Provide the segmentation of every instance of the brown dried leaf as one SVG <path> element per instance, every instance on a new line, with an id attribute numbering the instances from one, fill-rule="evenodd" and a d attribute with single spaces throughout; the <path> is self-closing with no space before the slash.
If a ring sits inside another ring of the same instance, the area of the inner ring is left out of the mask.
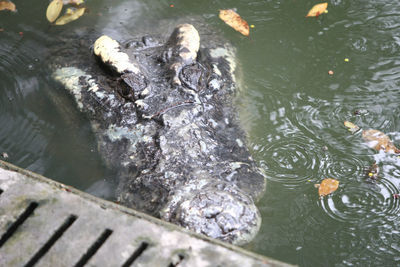
<path id="1" fill-rule="evenodd" d="M 319 186 L 318 190 L 319 196 L 325 196 L 337 190 L 337 189 L 339 185 L 339 181 L 336 180 L 331 178 L 327 178 L 323 180 Z"/>
<path id="2" fill-rule="evenodd" d="M 247 22 L 241 18 L 239 14 L 238 15 L 235 11 L 228 9 L 230 10 L 220 10 L 219 15 L 220 19 L 237 31 L 246 36 L 249 36 L 249 26 Z"/>
<path id="3" fill-rule="evenodd" d="M 53 23 L 57 18 L 60 14 L 63 6 L 63 1 L 61 0 L 53 0 L 48 6 L 46 13 L 46 17 L 50 23 Z"/>
<path id="4" fill-rule="evenodd" d="M 76 9 L 68 8 L 65 14 L 59 18 L 57 20 L 55 23 L 57 25 L 64 25 L 68 23 L 77 19 L 83 15 L 85 11 L 85 7 L 81 7 Z"/>
<path id="5" fill-rule="evenodd" d="M 16 8 L 15 4 L 9 1 L 0 1 L 0 11 L 3 10 L 8 10 L 14 12 L 16 11 Z"/>
<path id="6" fill-rule="evenodd" d="M 393 143 L 387 135 L 380 131 L 372 129 L 368 129 L 370 130 L 365 130 L 361 133 L 363 138 L 366 142 L 368 146 L 377 150 L 384 150 L 385 152 L 394 153 L 400 153 L 400 151 Z"/>
<path id="7" fill-rule="evenodd" d="M 322 3 L 314 5 L 309 11 L 306 17 L 317 17 L 323 13 L 324 13 L 327 8 L 328 4 L 327 2 L 323 3 Z"/>

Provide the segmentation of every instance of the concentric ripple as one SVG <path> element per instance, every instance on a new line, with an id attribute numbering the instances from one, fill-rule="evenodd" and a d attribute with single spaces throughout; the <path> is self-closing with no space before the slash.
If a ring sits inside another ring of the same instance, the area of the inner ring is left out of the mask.
<path id="1" fill-rule="evenodd" d="M 293 136 L 289 138 L 280 139 L 270 142 L 268 146 L 264 147 L 263 157 L 264 159 L 263 163 L 265 171 L 269 179 L 283 183 L 289 186 L 302 183 L 313 178 L 315 174 L 322 168 L 322 164 L 321 159 L 324 158 L 324 151 L 313 142 L 310 140 L 301 136 Z"/>
<path id="2" fill-rule="evenodd" d="M 399 201 L 393 198 L 393 194 L 397 192 L 396 186 L 392 184 L 389 180 L 382 179 L 378 182 L 374 183 L 367 180 L 363 183 L 355 182 L 346 183 L 342 184 L 340 192 L 333 196 L 325 197 L 320 200 L 320 205 L 327 215 L 335 220 L 349 223 L 373 225 L 377 226 L 383 223 L 381 218 L 387 218 L 391 216 L 397 216 L 400 210 L 400 205 Z"/>
<path id="3" fill-rule="evenodd" d="M 40 158 L 43 152 L 46 141 L 44 137 L 41 133 L 41 130 L 45 125 L 36 114 L 30 111 L 31 107 L 36 105 L 40 108 L 40 102 L 35 101 L 35 93 L 39 88 L 39 84 L 40 74 L 33 72 L 40 62 L 35 56 L 36 54 L 32 47 L 22 45 L 21 37 L 11 33 L 4 33 L 9 38 L 1 40 L 2 44 L 0 48 L 0 78 L 1 82 L 0 87 L 0 153 L 6 152 L 9 156 L 8 160 L 19 165 L 39 172 L 43 170 L 43 165 Z"/>
<path id="4" fill-rule="evenodd" d="M 357 155 L 346 155 L 342 153 L 335 151 L 338 155 L 336 154 L 329 158 L 328 162 L 326 164 L 326 168 L 322 171 L 325 177 L 329 177 L 341 180 L 350 179 L 355 179 L 365 176 L 366 168 L 366 162 Z"/>
<path id="5" fill-rule="evenodd" d="M 342 185 L 342 189 L 336 194 L 320 199 L 319 203 L 324 212 L 331 218 L 337 222 L 353 226 L 348 226 L 337 234 L 338 246 L 348 247 L 349 239 L 353 243 L 352 250 L 350 254 L 346 256 L 346 262 L 355 264 L 372 260 L 377 264 L 376 260 L 383 263 L 391 261 L 400 254 L 400 249 L 399 243 L 400 239 L 400 224 L 398 221 L 398 215 L 400 211 L 400 201 L 391 195 L 398 190 L 389 180 L 383 179 L 373 183 L 367 181 L 363 183 L 349 183 Z"/>

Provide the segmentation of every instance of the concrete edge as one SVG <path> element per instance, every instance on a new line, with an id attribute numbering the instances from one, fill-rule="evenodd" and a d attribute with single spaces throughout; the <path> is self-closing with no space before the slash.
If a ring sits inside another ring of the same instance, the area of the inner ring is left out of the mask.
<path id="1" fill-rule="evenodd" d="M 189 230 L 146 214 L 110 201 L 98 198 L 75 188 L 55 181 L 36 173 L 19 167 L 7 162 L 0 160 L 0 167 L 4 168 L 4 169 L 16 172 L 38 181 L 46 183 L 58 189 L 64 190 L 78 195 L 105 208 L 109 208 L 116 209 L 124 213 L 147 220 L 158 225 L 161 225 L 173 230 L 183 232 L 191 236 L 216 245 L 221 246 L 232 251 L 236 252 L 268 264 L 279 266 L 296 266 L 269 258 L 230 244 L 193 232 Z"/>

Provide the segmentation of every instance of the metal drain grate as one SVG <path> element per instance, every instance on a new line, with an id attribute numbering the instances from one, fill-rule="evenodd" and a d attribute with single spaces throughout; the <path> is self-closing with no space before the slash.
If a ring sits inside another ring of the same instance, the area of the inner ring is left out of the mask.
<path id="1" fill-rule="evenodd" d="M 178 227 L 133 210 L 99 199 L 40 176 L 0 161 L 0 266 L 147 266 L 163 266 L 167 267 L 182 266 L 289 266 L 280 262 L 250 253 L 238 248 L 194 234 Z"/>

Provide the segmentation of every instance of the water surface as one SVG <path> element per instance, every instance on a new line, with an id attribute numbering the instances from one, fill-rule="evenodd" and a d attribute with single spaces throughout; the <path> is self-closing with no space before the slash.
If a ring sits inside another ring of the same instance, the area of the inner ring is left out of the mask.
<path id="1" fill-rule="evenodd" d="M 352 135 L 343 125 L 344 120 L 352 121 L 364 129 L 377 129 L 389 135 L 396 143 L 400 143 L 400 3 L 390 0 L 329 0 L 329 13 L 316 18 L 305 18 L 307 11 L 317 2 L 309 0 L 267 1 L 177 1 L 86 1 L 91 11 L 78 21 L 57 29 L 49 26 L 44 16 L 47 3 L 43 2 L 36 6 L 25 1 L 15 1 L 19 12 L 13 14 L 0 12 L 0 87 L 0 152 L 7 152 L 10 162 L 95 194 L 110 197 L 106 181 L 113 180 L 113 174 L 107 171 L 96 152 L 96 145 L 87 121 L 71 108 L 63 109 L 53 99 L 61 99 L 65 107 L 73 107 L 72 99 L 62 94 L 62 88 L 50 79 L 45 59 L 52 55 L 48 48 L 63 33 L 85 27 L 117 37 L 134 32 L 135 25 L 145 24 L 149 30 L 155 21 L 167 19 L 173 21 L 182 16 L 202 16 L 211 27 L 216 27 L 237 47 L 241 78 L 241 96 L 238 104 L 243 124 L 249 134 L 249 146 L 268 179 L 267 193 L 258 205 L 264 220 L 259 235 L 245 248 L 274 258 L 303 266 L 392 266 L 400 264 L 400 200 L 392 198 L 400 189 L 400 159 L 395 155 L 379 153 L 363 145 L 360 133 Z M 253 26 L 249 39 L 241 35 L 218 20 L 218 9 L 234 8 Z M 331 195 L 320 199 L 313 185 L 328 177 L 340 180 L 339 189 Z M 375 160 L 381 168 L 380 179 L 372 181 L 365 177 L 365 168 L 371 165 Z M 356 115 L 355 110 L 362 110 L 361 115 Z"/>

